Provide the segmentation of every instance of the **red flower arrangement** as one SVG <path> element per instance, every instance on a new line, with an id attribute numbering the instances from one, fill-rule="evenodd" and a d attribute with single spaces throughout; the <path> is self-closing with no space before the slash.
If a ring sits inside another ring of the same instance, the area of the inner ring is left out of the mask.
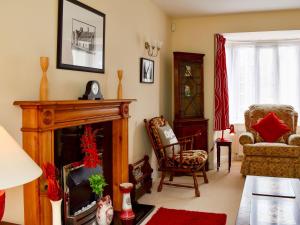
<path id="1" fill-rule="evenodd" d="M 90 168 L 94 168 L 101 163 L 97 152 L 96 142 L 95 133 L 92 132 L 92 129 L 90 125 L 86 125 L 85 128 L 84 133 L 81 138 L 81 147 L 83 148 L 83 152 L 85 152 L 85 156 L 83 160 L 84 166 Z"/>
<path id="2" fill-rule="evenodd" d="M 48 163 L 43 164 L 42 167 L 44 176 L 47 181 L 48 185 L 47 192 L 48 198 L 53 201 L 57 201 L 61 199 L 62 197 L 62 190 L 58 182 L 57 177 L 57 171 L 54 165 L 48 162 Z"/>

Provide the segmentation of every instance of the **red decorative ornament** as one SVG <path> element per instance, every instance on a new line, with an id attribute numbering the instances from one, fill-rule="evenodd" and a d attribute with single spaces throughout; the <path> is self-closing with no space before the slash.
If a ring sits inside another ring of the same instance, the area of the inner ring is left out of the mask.
<path id="1" fill-rule="evenodd" d="M 2 219 L 4 213 L 5 205 L 5 192 L 1 190 L 0 191 L 0 221 L 1 223 Z"/>
<path id="2" fill-rule="evenodd" d="M 48 163 L 43 164 L 42 168 L 43 170 L 43 172 L 45 179 L 54 179 L 55 181 L 56 177 L 56 167 L 52 164 L 48 162 Z"/>
<path id="3" fill-rule="evenodd" d="M 85 128 L 84 133 L 81 138 L 81 148 L 82 146 L 84 153 L 85 151 L 85 156 L 83 160 L 84 166 L 90 168 L 94 168 L 101 163 L 98 155 L 97 150 L 96 142 L 95 133 L 92 132 L 92 129 L 90 125 L 86 125 Z"/>
<path id="4" fill-rule="evenodd" d="M 61 199 L 62 197 L 62 190 L 58 182 L 57 177 L 56 168 L 53 164 L 49 163 L 46 163 L 42 165 L 42 167 L 44 176 L 47 181 L 48 186 L 47 191 L 48 198 L 53 201 L 57 201 Z"/>

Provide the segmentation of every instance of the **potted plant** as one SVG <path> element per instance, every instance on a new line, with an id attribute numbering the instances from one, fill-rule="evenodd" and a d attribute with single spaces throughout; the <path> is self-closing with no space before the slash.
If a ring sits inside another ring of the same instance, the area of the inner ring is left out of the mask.
<path id="1" fill-rule="evenodd" d="M 107 184 L 105 181 L 104 176 L 99 174 L 93 174 L 95 175 L 91 175 L 89 178 L 90 187 L 91 187 L 93 192 L 97 195 L 97 198 L 101 198 L 102 196 L 102 195 L 104 188 Z"/>
<path id="2" fill-rule="evenodd" d="M 103 175 L 98 174 L 94 174 L 89 177 L 89 182 L 93 192 L 97 195 L 98 199 L 97 203 L 97 207 L 96 218 L 98 225 L 108 225 L 112 222 L 113 216 L 113 209 L 111 199 L 109 195 L 107 195 L 104 197 L 102 197 L 103 192 L 104 188 L 107 184 L 105 180 Z"/>

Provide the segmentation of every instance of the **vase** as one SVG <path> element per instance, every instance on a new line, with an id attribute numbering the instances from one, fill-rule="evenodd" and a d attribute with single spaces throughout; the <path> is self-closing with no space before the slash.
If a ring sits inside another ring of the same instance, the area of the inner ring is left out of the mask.
<path id="1" fill-rule="evenodd" d="M 50 200 L 52 208 L 52 225 L 60 225 L 62 224 L 61 217 L 61 207 L 62 199 L 61 199 L 57 201 L 54 201 Z"/>
<path id="2" fill-rule="evenodd" d="M 130 193 L 133 187 L 133 184 L 131 183 L 121 183 L 120 186 L 120 190 L 123 196 L 122 206 L 122 210 L 120 214 L 120 218 L 122 222 L 122 224 L 130 225 L 133 224 L 133 221 L 135 217 L 135 215 L 132 209 L 131 198 Z"/>
<path id="3" fill-rule="evenodd" d="M 101 198 L 98 202 L 97 204 L 96 219 L 98 225 L 110 225 L 113 219 L 113 210 L 112 203 L 111 199 L 109 195 L 105 195 L 107 196 Z"/>

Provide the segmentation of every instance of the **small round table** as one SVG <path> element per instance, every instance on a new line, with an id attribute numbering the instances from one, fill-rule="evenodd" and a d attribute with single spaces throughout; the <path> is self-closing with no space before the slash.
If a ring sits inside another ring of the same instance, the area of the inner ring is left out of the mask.
<path id="1" fill-rule="evenodd" d="M 216 140 L 217 150 L 217 171 L 219 171 L 220 163 L 220 152 L 221 146 L 228 147 L 228 170 L 230 173 L 231 163 L 231 149 L 232 141 L 224 139 L 223 140 L 219 139 Z"/>

